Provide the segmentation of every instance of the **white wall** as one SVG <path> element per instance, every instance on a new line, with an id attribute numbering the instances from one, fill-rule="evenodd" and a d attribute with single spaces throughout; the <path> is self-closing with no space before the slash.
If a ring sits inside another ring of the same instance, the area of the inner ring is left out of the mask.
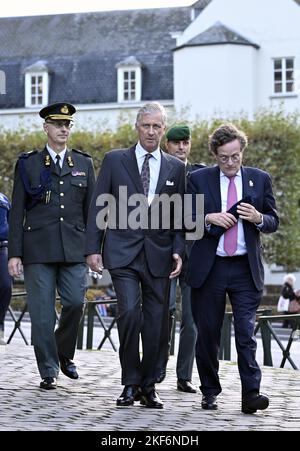
<path id="1" fill-rule="evenodd" d="M 253 71 L 254 97 L 251 102 L 255 109 L 262 107 L 283 107 L 287 112 L 300 111 L 300 21 L 300 7 L 292 0 L 213 0 L 177 40 L 177 46 L 181 46 L 219 21 L 227 27 L 235 31 L 260 47 L 256 52 L 256 61 L 251 55 L 247 63 L 245 49 L 241 58 L 227 60 L 227 66 L 231 63 L 233 67 L 232 71 L 234 83 L 227 78 L 227 91 L 235 97 L 239 88 L 241 100 L 247 97 L 244 108 L 249 108 L 248 112 L 250 117 L 252 116 L 250 96 L 244 93 L 242 79 L 238 80 L 234 73 L 234 68 L 239 72 L 244 68 L 243 74 L 248 78 L 246 72 L 251 67 L 250 58 L 254 63 Z M 192 47 L 189 54 L 189 58 L 180 55 L 181 50 L 175 51 L 174 55 L 175 67 L 175 106 L 182 103 L 182 97 L 179 92 L 178 80 L 182 80 L 182 71 L 186 71 L 186 78 L 190 91 L 195 90 L 197 102 L 199 103 L 198 85 L 195 81 L 194 71 L 202 73 L 203 65 L 199 58 L 200 50 L 205 57 L 205 61 L 211 66 L 211 59 L 216 58 L 216 46 L 207 46 L 207 51 L 212 56 L 208 56 L 197 47 Z M 295 57 L 295 76 L 298 80 L 296 93 L 292 97 L 282 96 L 273 97 L 273 61 L 274 57 Z M 220 68 L 215 67 L 214 74 L 206 74 L 206 81 L 212 76 L 209 92 L 212 96 L 206 94 L 202 99 L 202 105 L 198 105 L 201 115 L 206 108 L 209 116 L 217 104 L 214 92 L 217 85 L 223 86 L 225 82 L 223 78 Z M 220 96 L 219 109 L 225 100 L 225 93 Z M 220 53 L 224 52 L 225 56 L 229 55 L 224 44 Z M 220 63 L 224 63 L 225 58 L 220 54 Z M 240 106 L 235 100 L 232 105 Z M 185 65 L 178 67 L 183 61 Z M 229 109 L 229 103 L 225 109 Z"/>
<path id="2" fill-rule="evenodd" d="M 255 73 L 257 50 L 251 46 L 226 45 L 216 45 L 189 47 L 182 48 L 174 52 L 174 98 L 176 111 L 186 110 L 190 120 L 205 119 L 218 115 L 225 116 L 239 114 L 244 111 L 252 112 L 256 105 L 255 97 L 256 79 Z"/>
<path id="3" fill-rule="evenodd" d="M 240 33 L 246 38 L 259 44 L 263 41 L 270 41 L 274 40 L 283 41 L 287 41 L 291 39 L 299 39 L 300 6 L 296 4 L 294 0 L 212 0 L 211 2 L 188 28 L 178 38 L 177 45 L 181 45 L 208 28 L 218 21 Z"/>
<path id="4" fill-rule="evenodd" d="M 77 111 L 74 117 L 74 130 L 78 130 L 83 129 L 93 131 L 103 131 L 109 129 L 114 131 L 120 123 L 130 123 L 134 125 L 138 109 L 147 102 L 141 102 L 124 105 L 117 104 L 79 105 L 75 105 Z M 0 130 L 41 130 L 43 121 L 38 114 L 40 108 L 36 109 L 22 108 L 23 109 L 0 110 Z M 170 123 L 173 113 L 173 100 L 157 100 L 166 108 Z"/>

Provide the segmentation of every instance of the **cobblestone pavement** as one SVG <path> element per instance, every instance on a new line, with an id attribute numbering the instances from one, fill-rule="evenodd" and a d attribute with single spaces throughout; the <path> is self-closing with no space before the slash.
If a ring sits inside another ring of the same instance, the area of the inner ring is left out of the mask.
<path id="1" fill-rule="evenodd" d="M 36 365 L 32 346 L 10 344 L 6 346 L 0 346 L 0 387 L 1 405 L 0 430 L 25 431 L 29 430 L 102 431 L 156 431 L 269 430 L 300 430 L 300 372 L 294 370 L 263 367 L 262 392 L 270 395 L 270 407 L 265 411 L 252 415 L 243 415 L 240 410 L 240 385 L 236 363 L 228 362 L 220 362 L 220 374 L 223 391 L 219 398 L 219 409 L 215 411 L 203 411 L 200 405 L 201 398 L 200 393 L 194 394 L 182 393 L 176 390 L 175 357 L 170 358 L 167 377 L 163 383 L 157 386 L 159 394 L 165 404 L 164 410 L 147 409 L 136 403 L 134 407 L 117 408 L 115 402 L 121 392 L 118 354 L 111 350 L 91 351 L 77 351 L 75 358 L 80 376 L 79 380 L 73 381 L 60 374 L 57 390 L 44 391 L 39 388 L 40 380 Z M 196 369 L 193 382 L 199 385 Z"/>

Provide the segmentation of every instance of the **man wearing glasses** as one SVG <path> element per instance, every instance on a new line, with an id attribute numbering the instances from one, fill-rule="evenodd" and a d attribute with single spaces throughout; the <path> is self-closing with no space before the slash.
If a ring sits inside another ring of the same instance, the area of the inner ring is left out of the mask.
<path id="1" fill-rule="evenodd" d="M 19 277 L 23 270 L 27 296 L 28 307 L 31 319 L 33 344 L 41 379 L 40 387 L 47 390 L 56 388 L 56 379 L 60 369 L 68 378 L 77 379 L 78 375 L 73 359 L 79 323 L 82 315 L 85 292 L 86 265 L 84 256 L 87 214 L 95 182 L 95 178 L 92 160 L 88 154 L 78 150 L 66 148 L 73 121 L 73 115 L 76 111 L 74 106 L 68 103 L 57 103 L 46 106 L 39 114 L 44 121 L 43 128 L 48 139 L 44 149 L 40 151 L 36 150 L 21 154 L 16 165 L 10 222 L 9 249 L 9 272 L 14 277 Z M 55 311 L 56 289 L 60 297 L 62 308 L 59 324 L 54 334 L 56 320 Z"/>
<path id="2" fill-rule="evenodd" d="M 242 392 L 242 412 L 250 414 L 267 408 L 269 403 L 268 397 L 260 394 L 261 371 L 256 361 L 256 344 L 254 333 L 256 311 L 262 298 L 264 274 L 262 260 L 262 251 L 259 234 L 276 232 L 279 222 L 269 174 L 259 169 L 242 166 L 243 155 L 247 144 L 247 136 L 231 124 L 223 124 L 213 132 L 209 141 L 210 149 L 216 160 L 217 166 L 204 168 L 190 174 L 187 191 L 193 195 L 200 193 L 204 195 L 205 233 L 202 239 L 194 242 L 189 259 L 189 283 L 192 288 L 191 298 L 193 315 L 198 331 L 196 350 L 196 361 L 201 382 L 202 400 L 202 409 L 212 410 L 217 409 L 217 395 L 222 391 L 218 374 L 218 353 L 227 294 L 232 305 L 238 361 Z"/>

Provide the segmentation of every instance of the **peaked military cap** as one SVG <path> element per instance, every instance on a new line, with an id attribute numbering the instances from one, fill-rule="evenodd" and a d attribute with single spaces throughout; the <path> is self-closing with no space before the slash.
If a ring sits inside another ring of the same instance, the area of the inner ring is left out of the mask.
<path id="1" fill-rule="evenodd" d="M 175 141 L 186 140 L 191 138 L 191 134 L 189 126 L 185 124 L 176 124 L 168 129 L 166 136 L 167 140 L 170 141 L 170 140 Z"/>
<path id="2" fill-rule="evenodd" d="M 74 120 L 72 116 L 76 111 L 75 107 L 71 104 L 67 103 L 55 103 L 47 106 L 41 109 L 39 113 L 40 117 L 46 120 L 46 119 L 59 120 L 70 120 L 68 121 Z"/>

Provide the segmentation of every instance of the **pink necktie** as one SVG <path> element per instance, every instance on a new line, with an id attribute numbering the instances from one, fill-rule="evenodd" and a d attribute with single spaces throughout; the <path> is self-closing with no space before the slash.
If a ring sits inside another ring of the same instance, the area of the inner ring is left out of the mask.
<path id="1" fill-rule="evenodd" d="M 226 253 L 230 256 L 234 255 L 237 249 L 238 226 L 236 222 L 236 224 L 226 231 L 224 235 L 224 249 Z M 233 205 L 237 202 L 237 193 L 236 186 L 234 180 L 235 176 L 233 177 L 229 177 L 230 182 L 229 183 L 227 197 L 227 211 Z"/>

